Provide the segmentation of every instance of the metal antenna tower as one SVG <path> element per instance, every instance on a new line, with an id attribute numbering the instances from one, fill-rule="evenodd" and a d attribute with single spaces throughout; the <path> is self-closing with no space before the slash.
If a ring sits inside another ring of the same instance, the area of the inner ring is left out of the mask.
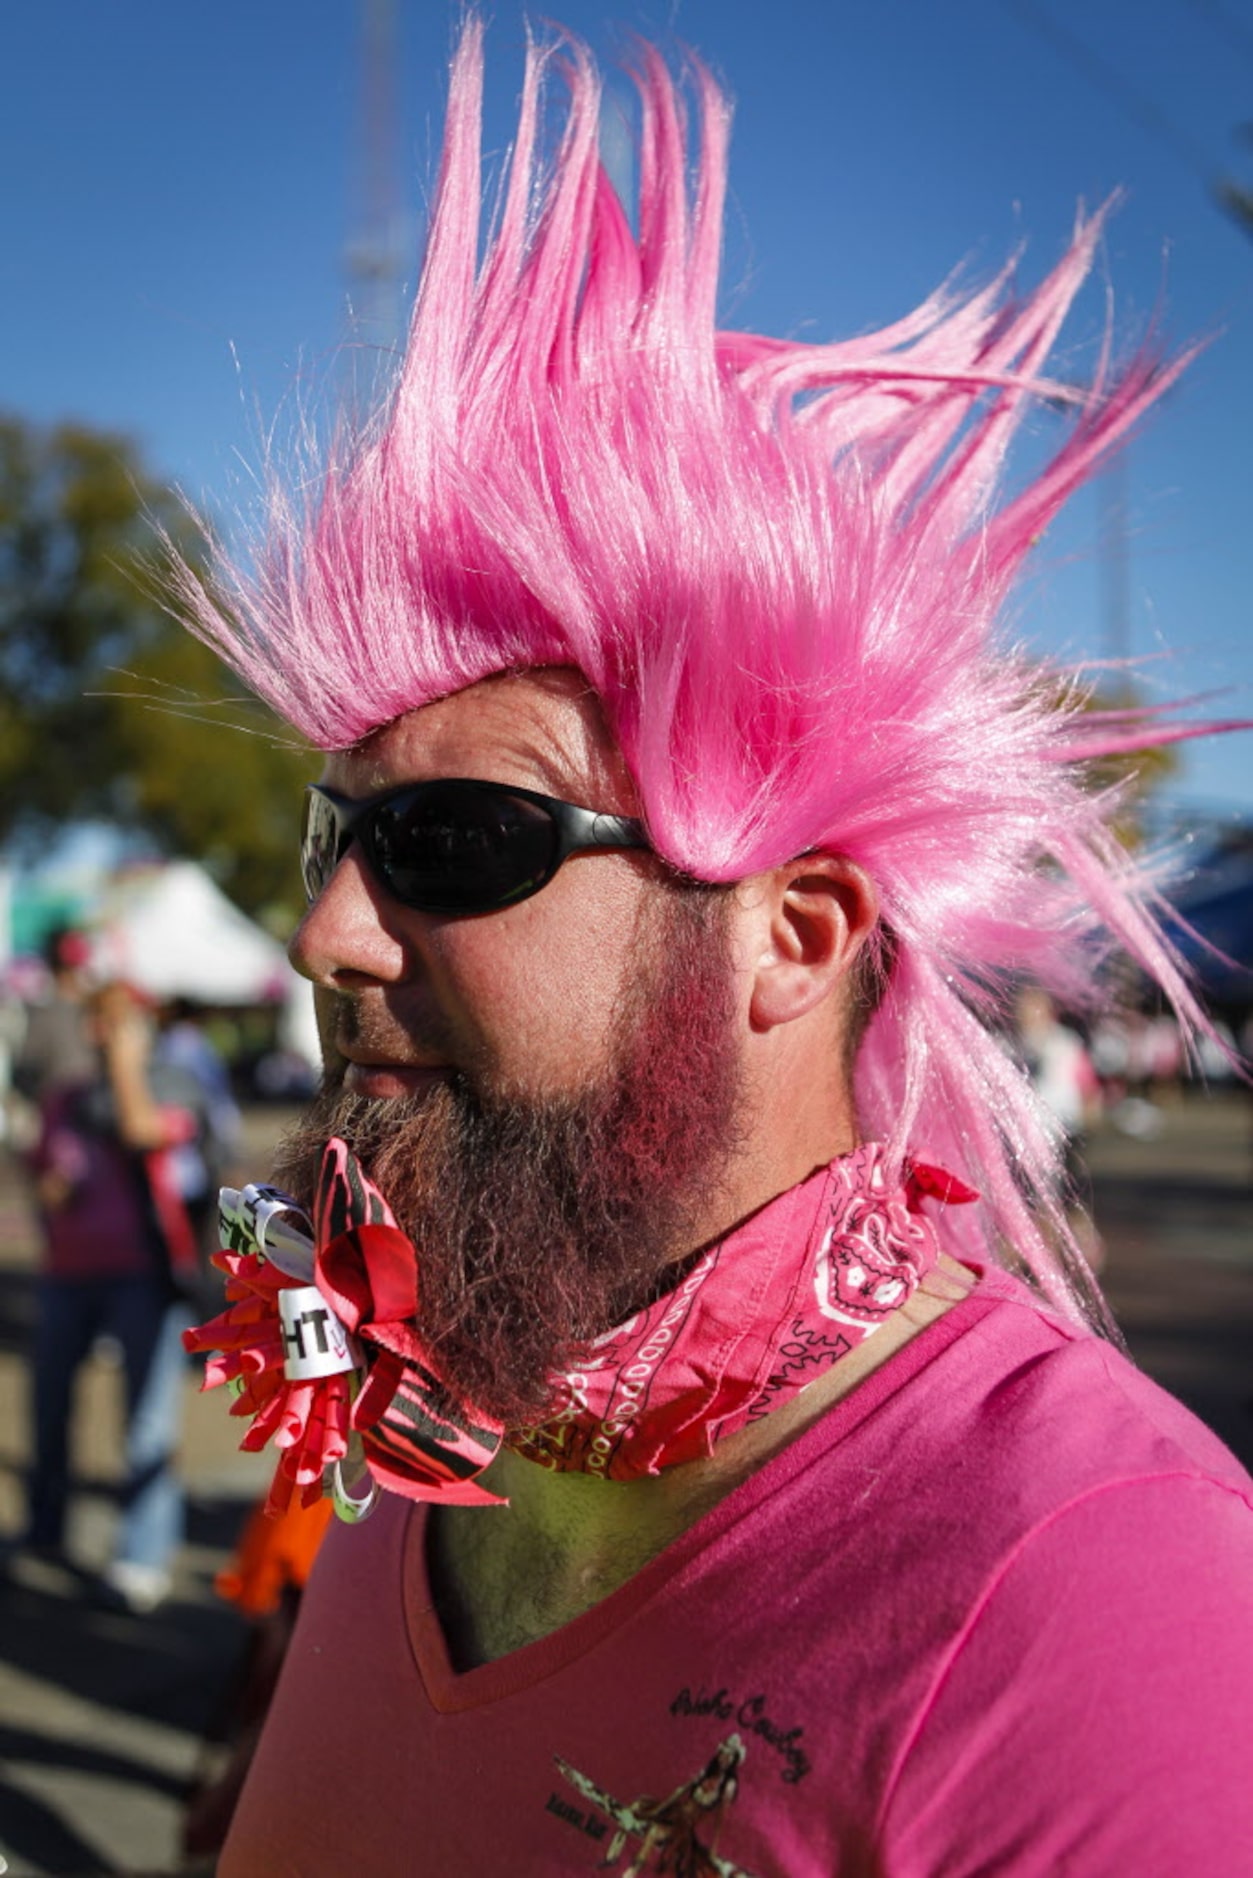
<path id="1" fill-rule="evenodd" d="M 396 87 L 397 37 L 394 0 L 360 0 L 360 39 L 361 53 L 354 211 L 355 229 L 345 249 L 345 267 L 349 279 L 355 328 L 362 344 L 388 354 L 397 347 L 401 332 L 401 288 L 404 266 L 404 222 Z"/>

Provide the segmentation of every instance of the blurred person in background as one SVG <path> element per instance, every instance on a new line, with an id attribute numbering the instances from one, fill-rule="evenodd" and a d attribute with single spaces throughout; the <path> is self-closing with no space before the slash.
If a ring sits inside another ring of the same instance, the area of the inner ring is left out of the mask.
<path id="1" fill-rule="evenodd" d="M 17 1046 L 12 1073 L 13 1087 L 22 1098 L 37 1106 L 48 1089 L 85 1079 L 93 1072 L 94 1060 L 86 1022 L 86 1003 L 90 989 L 90 942 L 85 934 L 71 926 L 54 929 L 45 942 L 42 953 L 50 976 L 45 996 L 27 1005 L 24 1030 Z"/>
<path id="2" fill-rule="evenodd" d="M 197 1258 L 194 1230 L 179 1191 L 174 1155 L 201 1136 L 197 1089 L 185 1073 L 151 1066 L 152 1022 L 146 1002 L 125 983 L 115 982 L 97 988 L 87 1006 L 88 1053 L 40 1089 L 40 1134 L 30 1159 L 43 1241 L 32 1371 L 34 1444 L 25 1546 L 44 1555 L 63 1556 L 70 1483 L 69 1438 L 75 1376 L 99 1339 L 110 1339 L 120 1354 L 125 1394 L 125 1477 L 122 1514 L 103 1588 L 136 1612 L 153 1608 L 170 1590 L 172 1557 L 182 1535 L 182 1492 L 174 1469 L 186 1362 L 180 1337 L 191 1318 L 184 1291 L 195 1282 Z"/>
<path id="3" fill-rule="evenodd" d="M 1015 1006 L 1018 1048 L 1035 1092 L 1058 1132 L 1060 1197 L 1071 1230 L 1092 1271 L 1100 1270 L 1105 1252 L 1091 1213 L 1090 1185 L 1085 1156 L 1088 1129 L 1100 1108 L 1100 1082 L 1081 1033 L 1061 1019 L 1054 1003 L 1042 986 L 1026 985 L 1019 992 Z"/>
<path id="4" fill-rule="evenodd" d="M 193 1138 L 168 1150 L 168 1170 L 192 1226 L 198 1248 L 199 1272 L 196 1289 L 198 1305 L 219 1308 L 222 1276 L 208 1263 L 218 1246 L 218 1191 L 232 1175 L 240 1151 L 242 1119 L 226 1062 L 208 1035 L 205 1008 L 182 996 L 162 1005 L 152 1059 L 154 1083 L 172 1088 L 193 1101 L 199 1125 Z"/>
<path id="5" fill-rule="evenodd" d="M 220 1865 L 222 1876 L 624 1871 L 818 1878 L 837 1872 L 1234 1873 L 1253 1844 L 1253 1484 L 1216 1439 L 1105 1340 L 1059 1195 L 1057 1134 L 994 1030 L 1025 973 L 1068 1009 L 1096 1002 L 1095 948 L 1113 936 L 1197 1025 L 1204 1022 L 1113 831 L 1117 793 L 1087 787 L 1093 755 L 1162 737 L 1161 718 L 1095 714 L 1003 642 L 998 623 L 1016 573 L 1065 500 L 1179 369 L 1152 347 L 1099 366 L 1054 457 L 996 499 L 1014 427 L 1060 388 L 1045 363 L 1101 239 L 1094 216 L 1035 292 L 949 286 L 883 332 L 817 345 L 715 326 L 728 110 L 697 65 L 699 156 L 689 161 L 686 102 L 655 50 L 639 47 L 638 203 L 624 204 L 598 161 L 602 84 L 581 44 L 529 45 L 515 153 L 482 241 L 481 23 L 468 19 L 454 69 L 439 189 L 407 352 L 385 407 L 276 504 L 254 561 L 182 594 L 226 659 L 327 757 L 305 807 L 306 914 L 291 955 L 316 988 L 325 1086 L 267 1186 L 225 1197 L 229 1309 L 191 1338 L 279 1458 L 270 1504 L 336 1504 Z"/>
<path id="6" fill-rule="evenodd" d="M 1062 1161 L 1073 1186 L 1082 1178 L 1084 1139 L 1101 1088 L 1081 1033 L 1061 1019 L 1049 994 L 1038 986 L 1027 986 L 1020 992 L 1016 1006 L 1017 1033 L 1024 1062 L 1039 1099 L 1055 1119 L 1062 1136 Z"/>
<path id="7" fill-rule="evenodd" d="M 1180 1023 L 1170 1011 L 1132 1008 L 1103 1016 L 1093 1031 L 1091 1054 L 1110 1122 L 1122 1133 L 1140 1140 L 1156 1140 L 1166 1126 L 1161 1101 L 1177 1094 L 1180 1077 L 1189 1060 Z M 1204 1028 L 1193 1040 L 1193 1056 L 1203 1071 L 1206 1062 L 1221 1060 L 1226 1073 L 1232 1065 L 1225 1052 L 1232 1042 L 1230 1031 L 1210 1015 Z"/>

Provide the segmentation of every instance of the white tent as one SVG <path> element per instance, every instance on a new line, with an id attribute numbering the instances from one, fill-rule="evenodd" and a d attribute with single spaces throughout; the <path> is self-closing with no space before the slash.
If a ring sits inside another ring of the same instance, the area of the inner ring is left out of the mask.
<path id="1" fill-rule="evenodd" d="M 93 963 L 98 975 L 122 977 L 155 998 L 185 997 L 207 1004 L 237 1005 L 286 1001 L 294 977 L 281 945 L 230 902 L 200 866 L 187 860 L 125 872 L 115 877 L 105 893 L 96 925 Z"/>

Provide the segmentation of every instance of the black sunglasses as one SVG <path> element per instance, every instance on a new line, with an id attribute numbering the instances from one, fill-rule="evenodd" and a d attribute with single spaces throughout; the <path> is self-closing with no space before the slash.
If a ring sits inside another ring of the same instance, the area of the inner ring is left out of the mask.
<path id="1" fill-rule="evenodd" d="M 363 800 L 347 799 L 319 784 L 309 785 L 300 859 L 305 889 L 311 904 L 322 891 L 353 840 L 358 840 L 377 879 L 398 903 L 419 911 L 442 914 L 478 914 L 512 905 L 542 890 L 572 852 L 597 848 L 646 848 L 649 844 L 638 820 L 588 810 L 520 787 L 479 780 L 444 779 L 407 784 Z"/>

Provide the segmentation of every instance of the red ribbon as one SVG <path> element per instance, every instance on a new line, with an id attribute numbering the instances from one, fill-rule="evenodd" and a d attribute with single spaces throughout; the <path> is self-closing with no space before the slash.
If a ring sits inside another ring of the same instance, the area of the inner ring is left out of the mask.
<path id="1" fill-rule="evenodd" d="M 419 1347 L 412 1331 L 400 1331 L 416 1314 L 418 1293 L 415 1249 L 409 1239 L 394 1225 L 373 1223 L 352 1227 L 316 1249 L 315 1284 L 348 1329 L 403 1355 L 418 1354 Z"/>

